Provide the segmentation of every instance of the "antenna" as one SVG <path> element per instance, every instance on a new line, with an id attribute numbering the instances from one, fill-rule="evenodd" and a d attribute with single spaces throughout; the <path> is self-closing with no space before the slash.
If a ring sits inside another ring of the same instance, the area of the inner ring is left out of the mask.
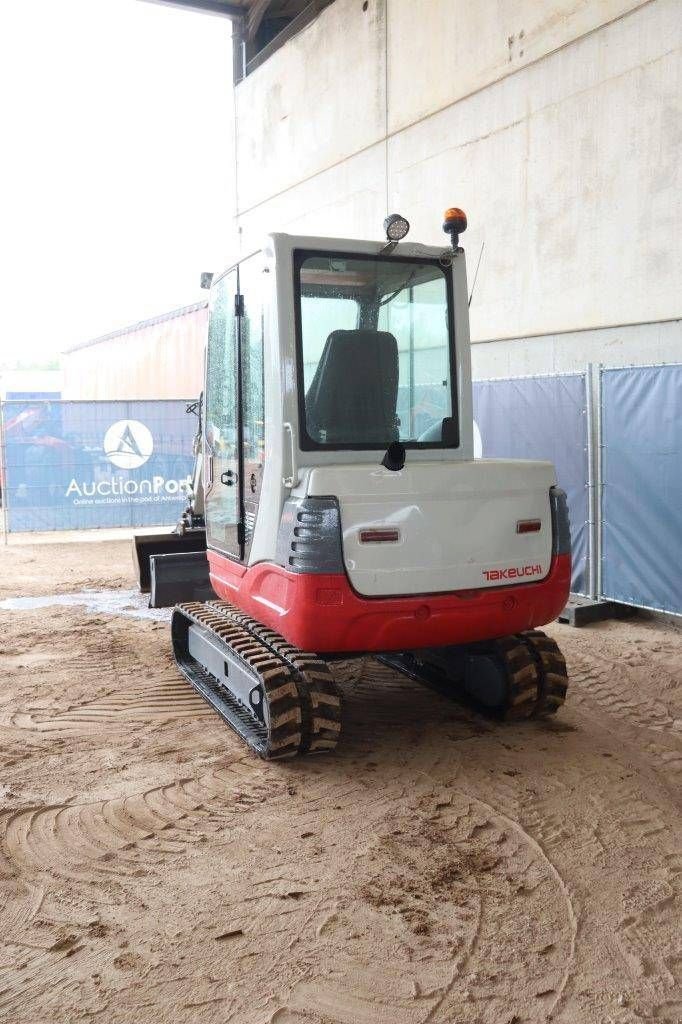
<path id="1" fill-rule="evenodd" d="M 474 293 L 475 288 L 482 257 L 485 244 L 485 239 L 482 243 L 477 263 L 473 281 L 471 291 L 468 302 L 468 307 L 470 307 Z"/>

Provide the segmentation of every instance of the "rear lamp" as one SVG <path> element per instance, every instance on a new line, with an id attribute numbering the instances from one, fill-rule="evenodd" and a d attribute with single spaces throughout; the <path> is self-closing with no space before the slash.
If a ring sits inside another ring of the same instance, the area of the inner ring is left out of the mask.
<path id="1" fill-rule="evenodd" d="M 360 543 L 397 543 L 400 539 L 400 531 L 397 529 L 366 529 L 360 531 Z"/>
<path id="2" fill-rule="evenodd" d="M 409 222 L 399 214 L 394 214 L 387 217 L 384 222 L 384 229 L 389 242 L 397 242 L 403 239 L 409 231 L 410 227 Z"/>
<path id="3" fill-rule="evenodd" d="M 516 526 L 516 534 L 524 534 L 538 532 L 541 530 L 541 520 L 537 519 L 531 519 L 529 520 L 525 520 L 517 521 Z"/>

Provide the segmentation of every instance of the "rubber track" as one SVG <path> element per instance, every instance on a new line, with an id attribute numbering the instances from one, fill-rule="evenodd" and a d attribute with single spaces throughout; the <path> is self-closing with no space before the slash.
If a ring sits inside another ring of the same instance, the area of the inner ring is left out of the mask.
<path id="1" fill-rule="evenodd" d="M 556 642 L 540 630 L 532 630 L 518 635 L 518 637 L 533 657 L 537 666 L 539 679 L 537 699 L 532 717 L 547 717 L 555 714 L 565 703 L 568 685 L 568 676 L 565 658 Z"/>
<path id="2" fill-rule="evenodd" d="M 550 716 L 556 713 L 565 701 L 568 684 L 566 662 L 556 642 L 539 629 L 525 632 L 493 641 L 493 649 L 503 663 L 509 683 L 507 706 L 503 716 L 505 720 L 511 721 Z"/>
<path id="3" fill-rule="evenodd" d="M 190 602 L 176 606 L 173 615 L 173 636 L 175 657 L 181 671 L 198 692 L 249 745 L 263 759 L 278 759 L 296 756 L 300 750 L 302 738 L 302 715 L 298 690 L 289 667 L 263 644 L 258 642 L 251 633 L 201 602 Z M 211 630 L 245 666 L 261 686 L 269 711 L 269 729 L 224 687 L 219 685 L 205 669 L 189 657 L 184 644 L 178 641 L 180 615 L 188 623 L 193 623 Z"/>
<path id="4" fill-rule="evenodd" d="M 287 642 L 279 633 L 264 626 L 226 601 L 208 602 L 208 607 L 214 608 L 242 626 L 286 662 L 296 676 L 303 707 L 303 732 L 300 753 L 315 753 L 333 750 L 338 742 L 341 726 L 341 702 L 339 693 L 328 665 L 314 654 L 302 651 Z"/>
<path id="5" fill-rule="evenodd" d="M 492 641 L 492 650 L 502 664 L 507 677 L 508 689 L 505 707 L 501 709 L 504 720 L 516 721 L 530 718 L 534 716 L 541 684 L 539 668 L 535 659 L 524 642 L 521 635 L 512 635 Z"/>
<path id="6" fill-rule="evenodd" d="M 269 729 L 199 665 L 187 656 L 174 631 L 174 649 L 179 667 L 191 684 L 263 759 L 272 759 L 333 750 L 337 746 L 341 725 L 340 699 L 332 676 L 326 664 L 313 655 L 300 651 L 286 642 L 283 637 L 242 613 L 227 601 L 193 602 L 178 605 L 174 614 L 211 630 L 249 670 L 261 685 L 268 708 Z"/>
<path id="7" fill-rule="evenodd" d="M 506 678 L 506 693 L 503 701 L 496 707 L 478 708 L 484 713 L 491 713 L 505 721 L 521 721 L 555 714 L 563 704 L 566 696 L 568 681 L 565 660 L 556 643 L 538 629 L 471 645 L 472 655 L 485 655 L 495 657 Z M 378 658 L 413 679 L 433 686 L 433 680 L 427 675 L 420 676 L 419 668 L 402 665 L 399 654 L 394 662 L 390 655 Z M 443 692 L 442 686 L 438 686 L 439 692 Z"/>

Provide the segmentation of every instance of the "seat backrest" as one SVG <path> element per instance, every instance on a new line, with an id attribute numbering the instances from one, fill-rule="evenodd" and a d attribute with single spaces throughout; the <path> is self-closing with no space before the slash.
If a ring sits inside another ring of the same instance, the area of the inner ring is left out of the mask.
<path id="1" fill-rule="evenodd" d="M 312 440 L 326 444 L 361 443 L 387 444 L 398 439 L 397 403 L 399 367 L 397 341 L 391 333 L 364 329 L 351 330 L 336 330 L 329 335 L 306 397 L 307 431 Z"/>

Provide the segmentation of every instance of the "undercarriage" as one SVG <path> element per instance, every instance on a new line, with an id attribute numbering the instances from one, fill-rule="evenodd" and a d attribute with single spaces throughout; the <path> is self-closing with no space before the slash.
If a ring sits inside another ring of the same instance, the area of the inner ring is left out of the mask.
<path id="1" fill-rule="evenodd" d="M 554 715 L 565 702 L 568 680 L 565 659 L 555 641 L 539 630 L 532 630 L 481 643 L 382 655 L 380 660 L 416 681 L 432 687 L 445 696 L 463 700 L 482 712 L 505 721 L 516 721 Z"/>
<path id="2" fill-rule="evenodd" d="M 188 681 L 235 732 L 263 759 L 281 759 L 303 754 L 333 751 L 341 733 L 341 701 L 333 676 L 333 662 L 299 650 L 278 634 L 224 601 L 185 603 L 175 608 L 172 621 L 173 646 L 177 664 Z M 466 701 L 477 709 L 496 718 L 511 722 L 554 715 L 564 702 L 567 688 L 566 663 L 556 643 L 539 630 L 534 630 L 477 644 L 383 654 L 379 659 L 417 682 L 432 687 L 451 699 Z"/>

